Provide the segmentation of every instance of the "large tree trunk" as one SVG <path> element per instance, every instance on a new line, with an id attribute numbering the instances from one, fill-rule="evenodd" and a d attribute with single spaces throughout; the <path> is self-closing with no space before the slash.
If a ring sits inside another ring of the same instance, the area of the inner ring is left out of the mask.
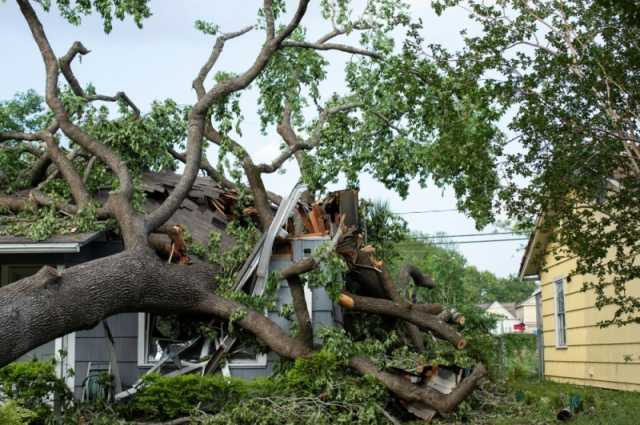
<path id="1" fill-rule="evenodd" d="M 237 303 L 215 295 L 217 268 L 205 264 L 182 265 L 164 264 L 153 252 L 146 250 L 124 252 L 69 268 L 60 273 L 51 267 L 44 267 L 36 274 L 0 289 L 0 366 L 5 365 L 34 348 L 51 340 L 74 331 L 93 328 L 102 320 L 118 313 L 129 312 L 146 312 L 166 314 L 209 314 L 227 320 L 238 308 L 247 311 L 246 316 L 237 323 L 267 342 L 274 351 L 283 356 L 293 358 L 306 353 L 307 349 L 305 345 L 290 338 L 273 322 L 262 315 L 249 310 Z"/>

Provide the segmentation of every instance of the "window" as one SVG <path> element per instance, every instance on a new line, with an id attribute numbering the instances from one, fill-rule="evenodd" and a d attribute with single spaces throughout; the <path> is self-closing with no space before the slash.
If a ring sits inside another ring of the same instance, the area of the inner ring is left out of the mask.
<path id="1" fill-rule="evenodd" d="M 566 347 L 566 325 L 565 302 L 565 296 L 564 279 L 559 279 L 555 281 L 556 303 L 556 347 Z"/>
<path id="2" fill-rule="evenodd" d="M 138 366 L 152 366 L 162 359 L 165 352 L 180 352 L 180 357 L 184 360 L 199 360 L 202 348 L 193 344 L 199 338 L 198 327 L 200 323 L 196 318 L 188 319 L 181 319 L 176 316 L 161 316 L 152 314 L 138 313 Z"/>

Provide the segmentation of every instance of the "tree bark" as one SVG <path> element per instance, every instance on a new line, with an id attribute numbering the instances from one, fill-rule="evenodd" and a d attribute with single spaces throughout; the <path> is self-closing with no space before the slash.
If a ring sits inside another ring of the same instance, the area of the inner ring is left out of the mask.
<path id="1" fill-rule="evenodd" d="M 461 349 L 465 347 L 466 343 L 464 337 L 447 324 L 434 315 L 424 313 L 411 304 L 405 303 L 399 303 L 385 299 L 365 297 L 349 293 L 343 293 L 338 302 L 344 307 L 351 310 L 377 314 L 401 319 L 419 328 L 430 331 L 439 337 L 453 344 L 456 348 Z"/>
<path id="2" fill-rule="evenodd" d="M 36 274 L 4 287 L 0 288 L 0 339 L 3 343 L 0 347 L 0 366 L 5 365 L 34 348 L 56 338 L 74 331 L 93 328 L 102 320 L 118 313 L 129 312 L 146 312 L 162 314 L 210 314 L 226 320 L 237 310 L 245 310 L 245 314 L 238 324 L 253 333 L 279 354 L 288 358 L 294 358 L 309 353 L 304 345 L 285 334 L 276 324 L 263 315 L 250 310 L 238 303 L 221 298 L 215 294 L 215 278 L 219 269 L 208 265 L 194 264 L 189 266 L 165 264 L 150 250 L 123 251 L 124 252 L 69 268 L 59 274 L 50 268 L 44 268 Z"/>
<path id="3" fill-rule="evenodd" d="M 288 284 L 292 297 L 293 305 L 298 326 L 298 337 L 307 347 L 311 348 L 313 345 L 313 329 L 310 314 L 308 310 L 303 284 L 298 276 L 293 276 L 287 279 Z"/>
<path id="4" fill-rule="evenodd" d="M 370 375 L 374 377 L 384 384 L 388 389 L 402 399 L 408 401 L 418 401 L 423 402 L 432 407 L 440 413 L 444 414 L 452 412 L 475 388 L 480 379 L 486 374 L 486 368 L 481 364 L 477 364 L 470 376 L 466 378 L 448 395 L 443 394 L 429 387 L 415 385 L 400 376 L 388 372 L 382 371 L 370 360 L 364 357 L 355 357 L 350 360 L 349 365 L 363 375 Z"/>

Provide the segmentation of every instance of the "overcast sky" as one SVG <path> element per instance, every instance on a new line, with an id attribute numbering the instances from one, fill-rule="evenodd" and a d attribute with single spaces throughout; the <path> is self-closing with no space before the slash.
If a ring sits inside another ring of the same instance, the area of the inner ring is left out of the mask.
<path id="1" fill-rule="evenodd" d="M 99 93 L 112 94 L 122 89 L 145 111 L 153 100 L 172 98 L 181 104 L 193 104 L 195 97 L 190 85 L 197 71 L 208 56 L 214 40 L 196 31 L 193 26 L 195 19 L 204 19 L 220 24 L 222 31 L 233 31 L 254 23 L 259 2 L 254 0 L 237 0 L 233 2 L 218 0 L 186 0 L 182 1 L 152 0 L 153 16 L 144 22 L 144 29 L 140 30 L 130 21 L 115 23 L 113 31 L 107 35 L 103 33 L 101 22 L 96 18 L 85 18 L 81 27 L 73 27 L 54 13 L 46 14 L 36 6 L 57 56 L 64 54 L 73 41 L 79 40 L 93 52 L 74 64 L 74 69 L 82 84 L 93 83 Z M 32 88 L 42 93 L 44 89 L 44 69 L 41 58 L 15 2 L 0 0 L 0 48 L 2 64 L 0 72 L 0 99 L 8 99 L 17 92 Z M 455 208 L 455 198 L 451 192 L 432 187 L 424 189 L 412 183 L 409 196 L 404 200 L 367 176 L 361 178 L 361 197 L 388 200 L 394 211 L 401 212 L 450 209 Z M 517 272 L 524 241 L 494 243 L 460 244 L 457 249 L 476 267 L 503 276 Z M 461 44 L 460 30 L 471 25 L 462 9 L 451 11 L 439 18 L 433 13 L 427 0 L 412 0 L 412 14 L 424 20 L 426 43 L 440 43 L 450 48 L 459 48 Z M 278 154 L 280 141 L 275 133 L 264 136 L 259 133 L 255 92 L 249 92 L 242 96 L 244 119 L 242 141 L 257 161 L 269 161 Z M 457 211 L 403 215 L 412 230 L 428 233 L 467 234 L 477 232 L 473 221 Z M 264 35 L 255 31 L 227 44 L 216 69 L 240 72 L 253 60 Z M 349 58 L 345 54 L 331 54 L 327 57 L 331 63 L 328 80 L 323 84 L 323 93 L 329 94 L 343 87 L 341 68 Z M 269 175 L 266 179 L 267 188 L 285 195 L 299 178 L 295 165 L 290 165 L 284 175 Z M 316 0 L 312 4 L 303 21 L 311 37 L 327 32 L 326 24 L 321 18 Z M 482 232 L 491 232 L 494 228 L 486 228 Z M 482 239 L 477 237 L 463 240 Z"/>

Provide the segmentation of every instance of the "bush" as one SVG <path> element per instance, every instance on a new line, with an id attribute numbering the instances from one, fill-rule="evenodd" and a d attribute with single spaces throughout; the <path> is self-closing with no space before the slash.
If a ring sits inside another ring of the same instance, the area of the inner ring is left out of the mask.
<path id="1" fill-rule="evenodd" d="M 32 411 L 20 406 L 15 400 L 7 400 L 4 404 L 0 404 L 0 424 L 5 425 L 27 425 L 37 415 Z"/>
<path id="2" fill-rule="evenodd" d="M 33 413 L 30 423 L 44 423 L 52 414 L 52 403 L 54 399 L 64 410 L 72 403 L 72 394 L 63 380 L 58 378 L 55 373 L 55 361 L 29 361 L 27 362 L 14 362 L 0 369 L 0 392 L 13 401 L 21 408 L 27 409 Z"/>
<path id="3" fill-rule="evenodd" d="M 207 425 L 237 425 L 324 424 L 328 425 L 339 424 L 379 425 L 388 423 L 380 413 L 380 409 L 388 400 L 388 394 L 381 385 L 371 379 L 353 375 L 343 368 L 335 355 L 326 351 L 321 351 L 310 357 L 282 364 L 278 373 L 270 377 L 248 381 L 216 375 L 187 375 L 175 377 L 149 376 L 144 379 L 144 384 L 128 406 L 128 416 L 153 420 L 168 420 L 187 415 L 203 415 L 200 420 Z"/>
<path id="4" fill-rule="evenodd" d="M 247 390 L 245 382 L 238 379 L 229 378 L 218 375 L 185 375 L 173 377 L 161 376 L 157 374 L 152 374 L 144 377 L 142 386 L 135 396 L 130 406 L 131 411 L 134 416 L 141 416 L 147 419 L 152 418 L 162 420 L 170 419 L 190 414 L 198 406 L 213 412 L 224 409 L 226 405 L 240 401 Z"/>

